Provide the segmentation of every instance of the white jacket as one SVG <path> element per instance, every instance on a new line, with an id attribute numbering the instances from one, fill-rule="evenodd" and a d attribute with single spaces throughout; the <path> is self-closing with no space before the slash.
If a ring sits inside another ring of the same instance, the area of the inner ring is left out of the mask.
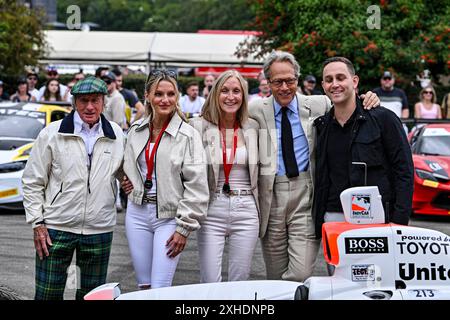
<path id="1" fill-rule="evenodd" d="M 80 234 L 95 234 L 113 231 L 116 220 L 115 198 L 116 192 L 116 175 L 122 164 L 124 151 L 124 136 L 122 130 L 117 124 L 107 121 L 105 117 L 101 115 L 103 136 L 98 138 L 93 148 L 90 172 L 87 165 L 87 152 L 83 139 L 78 135 L 74 134 L 73 112 L 62 120 L 52 123 L 41 131 L 33 146 L 31 154 L 24 171 L 22 181 L 24 196 L 23 202 L 26 213 L 26 220 L 35 227 L 37 222 L 44 220 L 48 228 Z"/>
<path id="2" fill-rule="evenodd" d="M 157 218 L 171 218 L 175 217 L 177 225 L 176 231 L 187 237 L 191 231 L 197 230 L 200 226 L 199 222 L 206 216 L 209 198 L 206 158 L 200 135 L 195 129 L 185 122 L 175 113 L 172 118 L 160 141 L 156 154 L 155 168 L 156 176 L 157 208 Z M 135 203 L 142 204 L 144 192 L 144 182 L 139 169 L 138 158 L 147 145 L 149 137 L 149 117 L 134 122 L 128 133 L 125 151 L 123 170 L 133 185 L 133 189 L 128 198 Z"/>

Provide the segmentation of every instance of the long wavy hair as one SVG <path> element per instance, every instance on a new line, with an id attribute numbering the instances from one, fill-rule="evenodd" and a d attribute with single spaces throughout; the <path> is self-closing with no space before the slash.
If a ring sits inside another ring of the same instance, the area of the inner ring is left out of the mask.
<path id="1" fill-rule="evenodd" d="M 202 115 L 204 119 L 218 126 L 219 126 L 221 118 L 222 112 L 220 105 L 219 98 L 222 88 L 224 84 L 229 78 L 234 77 L 239 81 L 243 95 L 241 107 L 239 109 L 236 116 L 238 122 L 240 126 L 247 121 L 249 116 L 248 111 L 248 86 L 247 82 L 238 71 L 234 70 L 227 70 L 221 74 L 214 82 L 202 109 Z"/>
<path id="2" fill-rule="evenodd" d="M 49 89 L 49 87 L 50 83 L 56 81 L 57 83 L 57 92 L 54 94 L 55 96 L 56 101 L 62 101 L 62 97 L 61 95 L 59 81 L 56 79 L 51 79 L 47 81 L 44 93 L 44 100 L 49 102 L 52 95 L 52 94 Z"/>

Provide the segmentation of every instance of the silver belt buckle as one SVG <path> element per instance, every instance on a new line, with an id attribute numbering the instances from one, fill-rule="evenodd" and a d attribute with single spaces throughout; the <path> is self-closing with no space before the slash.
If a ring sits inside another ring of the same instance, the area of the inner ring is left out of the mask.
<path id="1" fill-rule="evenodd" d="M 148 194 L 144 194 L 143 201 L 145 203 L 156 203 L 156 196 L 150 195 Z"/>

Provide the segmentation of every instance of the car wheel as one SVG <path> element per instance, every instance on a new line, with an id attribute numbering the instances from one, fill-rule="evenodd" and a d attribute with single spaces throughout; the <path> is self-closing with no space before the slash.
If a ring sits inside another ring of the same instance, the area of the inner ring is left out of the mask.
<path id="1" fill-rule="evenodd" d="M 304 285 L 299 285 L 295 291 L 294 300 L 308 300 L 309 292 L 309 288 Z"/>

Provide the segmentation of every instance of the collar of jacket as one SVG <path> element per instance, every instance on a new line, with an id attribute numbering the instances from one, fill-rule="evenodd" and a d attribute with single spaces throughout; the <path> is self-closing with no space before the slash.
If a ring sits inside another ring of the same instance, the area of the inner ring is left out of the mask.
<path id="1" fill-rule="evenodd" d="M 172 117 L 166 130 L 164 131 L 174 137 L 176 136 L 181 126 L 183 121 L 179 115 L 175 112 Z M 138 128 L 136 128 L 136 132 L 142 131 L 143 130 L 149 127 L 150 117 L 151 116 L 147 116 L 138 126 Z"/>
<path id="2" fill-rule="evenodd" d="M 65 117 L 62 121 L 58 132 L 61 133 L 70 134 L 74 134 L 74 112 L 76 111 L 72 111 L 69 115 Z M 114 140 L 116 139 L 116 136 L 112 127 L 109 121 L 105 118 L 103 114 L 100 114 L 102 127 L 103 132 L 104 136 Z"/>

